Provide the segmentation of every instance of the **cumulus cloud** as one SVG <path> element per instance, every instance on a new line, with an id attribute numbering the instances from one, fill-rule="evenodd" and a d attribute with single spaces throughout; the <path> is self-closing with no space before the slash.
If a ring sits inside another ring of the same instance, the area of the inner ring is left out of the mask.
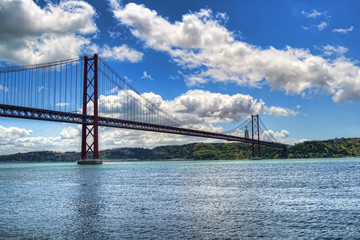
<path id="1" fill-rule="evenodd" d="M 80 147 L 80 138 L 79 129 L 72 127 L 67 127 L 62 130 L 61 136 L 53 137 L 32 137 L 33 132 L 32 130 L 21 128 L 15 127 L 11 127 L 7 128 L 0 125 L 0 154 L 10 154 L 19 152 L 40 151 L 44 150 L 57 151 L 79 151 Z"/>
<path id="2" fill-rule="evenodd" d="M 33 132 L 32 130 L 14 127 L 7 128 L 0 125 L 0 155 L 19 153 L 17 152 L 46 151 L 74 151 L 79 152 L 81 145 L 81 126 L 68 126 L 64 127 L 59 136 L 45 137 L 36 137 L 32 136 Z M 123 129 L 100 127 L 99 130 L 99 146 L 101 150 L 113 148 L 130 147 L 139 147 L 152 148 L 161 145 L 176 145 L 200 141 L 209 142 L 214 142 L 219 140 L 199 138 L 188 136 L 175 135 L 142 131 Z M 217 127 L 209 126 L 204 128 L 201 130 L 214 131 L 223 131 Z"/>
<path id="3" fill-rule="evenodd" d="M 205 46 L 216 46 L 220 43 L 233 41 L 232 33 L 228 32 L 226 28 L 220 25 L 218 21 L 213 19 L 211 10 L 207 9 L 203 9 L 197 13 L 187 14 L 183 16 L 183 21 L 172 24 L 166 19 L 158 15 L 156 11 L 148 9 L 143 5 L 138 5 L 134 3 L 129 3 L 123 8 L 117 7 L 113 12 L 115 17 L 122 23 L 131 27 L 131 31 L 133 35 L 142 39 L 147 39 L 146 44 L 150 47 L 160 50 L 165 50 L 170 51 L 173 47 L 184 48 L 201 48 Z"/>
<path id="4" fill-rule="evenodd" d="M 299 113 L 295 111 L 287 108 L 277 107 L 272 106 L 270 107 L 265 109 L 265 112 L 271 115 L 279 117 L 284 117 L 295 116 Z"/>
<path id="5" fill-rule="evenodd" d="M 80 129 L 78 128 L 71 127 L 67 127 L 63 129 L 60 134 L 62 140 L 63 139 L 70 139 L 79 138 L 81 133 Z"/>
<path id="6" fill-rule="evenodd" d="M 61 131 L 60 136 L 46 137 L 32 137 L 33 131 L 21 128 L 12 127 L 7 128 L 0 125 L 0 154 L 11 154 L 20 152 L 41 151 L 80 151 L 81 141 L 81 126 L 67 126 Z M 103 127 L 99 127 L 99 144 L 100 150 L 125 147 L 140 147 L 151 148 L 163 145 L 176 145 L 194 142 L 221 142 L 221 140 L 201 138 L 197 137 L 185 136 L 160 133 L 122 129 Z M 261 137 L 262 139 L 270 141 L 275 138 L 283 143 L 292 144 L 304 141 L 307 139 L 297 139 L 291 138 L 289 132 L 285 130 L 278 132 L 274 132 L 270 130 L 263 133 Z M 223 132 L 222 127 L 210 125 L 206 126 L 202 126 L 201 130 L 216 132 Z M 237 128 L 237 132 L 232 134 L 240 136 L 244 135 L 243 131 Z"/>
<path id="7" fill-rule="evenodd" d="M 182 20 L 171 23 L 168 19 L 161 16 L 155 11 L 134 3 L 130 3 L 122 7 L 113 0 L 113 15 L 122 24 L 128 26 L 132 34 L 143 41 L 147 47 L 168 53 L 174 62 L 187 69 L 196 70 L 185 78 L 189 85 L 203 84 L 210 81 L 223 82 L 234 82 L 240 85 L 257 87 L 266 82 L 274 89 L 282 89 L 288 94 L 301 94 L 319 89 L 333 96 L 333 100 L 338 104 L 348 100 L 360 100 L 360 69 L 355 62 L 343 57 L 332 59 L 314 55 L 307 49 L 299 49 L 288 46 L 284 49 L 266 48 L 261 48 L 235 39 L 234 33 L 230 31 L 222 24 L 221 20 L 214 17 L 211 10 L 203 9 L 198 12 L 193 12 L 183 15 Z M 320 28 L 327 27 L 324 23 Z"/>
<path id="8" fill-rule="evenodd" d="M 168 145 L 177 145 L 190 143 L 195 142 L 219 142 L 220 140 L 195 137 L 178 135 L 171 134 L 140 131 L 124 129 L 106 128 L 100 128 L 100 133 L 99 145 L 100 149 L 106 149 L 126 147 L 133 147 L 152 148 L 157 146 Z M 207 130 L 220 131 L 216 128 L 212 129 L 208 128 L 202 130 Z"/>
<path id="9" fill-rule="evenodd" d="M 290 132 L 286 130 L 277 131 L 267 130 L 266 132 L 265 130 L 260 138 L 266 141 L 274 141 L 283 143 L 291 145 L 295 145 L 294 144 L 303 142 L 309 140 L 304 138 L 299 139 L 290 137 Z"/>
<path id="10" fill-rule="evenodd" d="M 202 90 L 189 90 L 189 91 L 177 97 L 172 101 L 166 101 L 164 105 L 165 109 L 171 111 L 182 119 L 188 123 L 217 123 L 236 122 L 247 118 L 249 115 L 261 112 L 264 108 L 265 104 L 261 99 L 259 100 L 255 99 L 249 95 L 237 94 L 233 95 L 214 93 Z"/>
<path id="11" fill-rule="evenodd" d="M 344 33 L 345 34 L 354 30 L 354 26 L 352 26 L 350 27 L 345 29 L 341 28 L 331 30 L 334 32 L 340 33 Z"/>
<path id="12" fill-rule="evenodd" d="M 13 141 L 19 138 L 31 135 L 32 134 L 32 130 L 27 130 L 22 128 L 12 127 L 6 128 L 0 125 L 0 133 L 1 145 L 3 145 L 9 142 L 9 141 Z"/>
<path id="13" fill-rule="evenodd" d="M 32 1 L 23 0 L 15 1 L 9 1 L 1 0 L 0 3 L 0 29 L 1 33 L 0 38 L 0 55 L 3 60 L 11 62 L 28 64 L 29 63 L 37 63 L 70 58 L 79 56 L 81 49 L 84 45 L 89 44 L 89 39 L 86 37 L 90 34 L 96 34 L 97 28 L 94 20 L 96 13 L 93 7 L 84 1 L 62 1 L 58 4 L 54 4 L 50 2 L 44 8 L 40 8 L 37 4 Z"/>
<path id="14" fill-rule="evenodd" d="M 122 61 L 139 62 L 142 58 L 143 54 L 137 51 L 131 49 L 125 45 L 110 47 L 106 45 L 100 48 L 90 42 L 99 32 L 95 22 L 97 15 L 96 11 L 90 4 L 85 1 L 75 1 L 71 0 L 54 3 L 50 1 L 42 8 L 31 0 L 24 0 L 12 1 L 0 0 L 0 56 L 3 61 L 18 64 L 29 64 L 49 62 L 59 60 L 74 58 L 89 52 L 92 54 L 98 52 L 106 58 Z M 111 37 L 116 37 L 116 34 L 112 34 Z"/>
<path id="15" fill-rule="evenodd" d="M 60 136 L 46 137 L 32 137 L 33 131 L 21 128 L 12 127 L 7 128 L 0 125 L 0 154 L 11 154 L 20 152 L 41 151 L 74 151 L 79 152 L 81 145 L 80 126 L 67 126 L 61 131 Z M 151 148 L 163 145 L 176 145 L 194 142 L 221 142 L 220 140 L 178 135 L 123 129 L 99 127 L 99 146 L 100 150 L 125 147 L 138 147 Z M 290 137 L 290 133 L 286 130 L 275 132 L 270 130 L 265 132 L 261 135 L 261 139 L 269 141 L 273 141 L 274 138 L 282 143 L 293 144 L 305 141 L 308 139 L 298 139 Z M 201 130 L 217 132 L 223 132 L 223 128 L 211 125 L 207 126 L 203 126 Z M 243 136 L 244 132 L 239 129 L 234 134 L 238 136 Z"/>
<path id="16" fill-rule="evenodd" d="M 110 47 L 109 46 L 105 44 L 102 48 L 97 51 L 101 57 L 106 59 L 124 61 L 128 61 L 133 63 L 141 61 L 143 56 L 143 53 L 137 51 L 129 48 L 128 46 L 124 44 L 120 46 Z"/>
<path id="17" fill-rule="evenodd" d="M 152 112 L 138 106 L 139 101 L 143 106 L 149 104 L 142 99 L 147 99 L 155 106 L 159 108 L 185 123 L 195 127 L 199 129 L 210 124 L 219 124 L 233 122 L 237 122 L 248 118 L 249 115 L 262 113 L 280 117 L 294 116 L 299 112 L 289 109 L 276 106 L 267 106 L 262 99 L 254 99 L 251 95 L 238 94 L 230 95 L 201 90 L 191 90 L 171 100 L 165 100 L 159 95 L 151 92 L 142 94 L 138 101 L 134 100 L 135 93 L 129 90 L 123 91 L 116 90 L 111 94 L 106 96 L 102 94 L 99 98 L 99 110 L 101 116 L 125 119 L 132 117 L 129 120 L 137 119 L 141 121 L 152 121 Z M 92 111 L 92 106 L 89 106 L 89 111 Z"/>

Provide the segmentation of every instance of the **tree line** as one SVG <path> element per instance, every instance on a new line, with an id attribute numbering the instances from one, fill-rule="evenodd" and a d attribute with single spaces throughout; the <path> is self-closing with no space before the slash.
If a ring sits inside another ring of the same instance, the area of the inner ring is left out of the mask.
<path id="1" fill-rule="evenodd" d="M 188 160 L 211 160 L 252 159 L 252 149 L 251 144 L 230 142 L 228 143 L 194 143 L 182 145 L 159 146 L 152 149 L 140 148 L 121 148 L 104 150 L 99 152 L 100 158 L 105 159 L 134 160 L 177 160 L 181 159 Z M 352 157 L 360 157 L 360 138 L 342 138 L 320 141 L 308 141 L 296 144 L 288 148 L 285 152 L 281 149 L 276 149 L 271 147 L 261 146 L 261 159 L 267 159 L 290 158 L 329 158 Z M 20 153 L 0 156 L 0 162 L 73 162 L 80 159 L 80 153 L 76 152 L 67 152 L 37 151 L 38 152 Z"/>

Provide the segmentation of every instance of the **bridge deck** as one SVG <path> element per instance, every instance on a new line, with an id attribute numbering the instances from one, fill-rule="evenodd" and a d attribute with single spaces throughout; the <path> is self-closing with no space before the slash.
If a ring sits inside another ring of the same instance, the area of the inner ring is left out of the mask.
<path id="1" fill-rule="evenodd" d="M 236 136 L 220 133 L 216 133 L 191 129 L 185 128 L 175 127 L 153 124 L 111 118 L 99 117 L 98 122 L 99 126 L 113 127 L 146 131 L 159 132 L 173 134 L 183 135 L 216 139 L 239 142 L 252 143 L 279 148 L 285 149 L 288 145 L 279 143 L 264 141 L 259 141 L 247 138 Z M 52 121 L 92 125 L 94 121 L 94 117 L 89 115 L 84 116 L 81 114 L 39 109 L 0 104 L 0 116 L 18 118 Z"/>

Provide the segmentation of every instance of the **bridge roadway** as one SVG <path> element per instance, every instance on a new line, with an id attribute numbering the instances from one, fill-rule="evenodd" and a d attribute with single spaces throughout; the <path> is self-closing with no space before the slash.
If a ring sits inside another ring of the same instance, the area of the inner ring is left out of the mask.
<path id="1" fill-rule="evenodd" d="M 100 126 L 120 128 L 131 129 L 146 131 L 158 132 L 182 135 L 218 139 L 230 141 L 260 144 L 277 148 L 285 149 L 289 145 L 279 143 L 264 141 L 260 140 L 260 141 L 247 138 L 220 133 L 216 133 L 185 128 L 176 127 L 131 121 L 111 118 L 102 117 L 98 116 L 98 125 Z M 81 114 L 57 111 L 40 109 L 23 107 L 0 104 L 0 116 L 6 117 L 41 120 L 71 123 L 93 125 L 94 121 L 94 117 L 89 115 L 84 116 Z"/>

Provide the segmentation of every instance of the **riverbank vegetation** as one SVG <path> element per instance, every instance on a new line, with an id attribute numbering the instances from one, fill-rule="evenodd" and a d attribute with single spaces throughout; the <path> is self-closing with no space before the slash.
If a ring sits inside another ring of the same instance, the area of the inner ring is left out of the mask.
<path id="1" fill-rule="evenodd" d="M 241 143 L 232 143 L 194 143 L 182 145 L 166 146 L 156 147 L 152 149 L 138 148 L 123 148 L 104 150 L 99 153 L 101 159 L 135 160 L 181 160 L 185 159 L 194 160 L 210 160 L 251 159 L 252 155 L 252 151 L 251 144 Z M 261 147 L 261 159 L 292 158 L 329 158 L 352 157 L 360 157 L 360 138 L 336 139 L 321 141 L 309 141 L 297 144 L 288 148 L 285 153 L 282 150 L 264 146 Z M 74 152 L 65 152 L 37 151 L 39 152 L 20 153 L 9 155 L 0 155 L 0 162 L 72 162 L 80 159 L 80 153 Z"/>

